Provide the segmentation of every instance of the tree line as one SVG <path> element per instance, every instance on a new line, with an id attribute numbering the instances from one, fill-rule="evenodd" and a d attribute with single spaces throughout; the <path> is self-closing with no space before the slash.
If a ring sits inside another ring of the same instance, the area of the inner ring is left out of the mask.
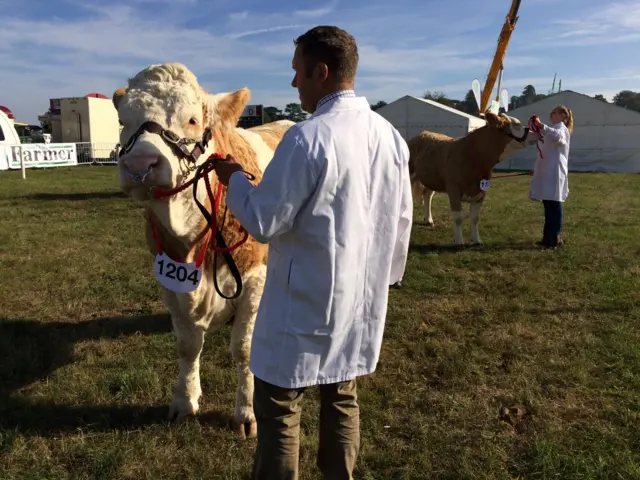
<path id="1" fill-rule="evenodd" d="M 463 100 L 452 99 L 442 92 L 436 91 L 426 91 L 421 98 L 432 100 L 471 115 L 476 115 L 477 106 L 473 92 L 470 88 Z M 305 120 L 309 115 L 302 110 L 300 103 L 288 103 L 283 110 L 273 106 L 263 108 L 263 122 L 267 123 L 273 121 L 285 119 L 297 122 Z M 519 96 L 512 96 L 509 103 L 509 111 L 538 101 L 554 94 L 544 94 L 538 93 L 533 85 L 527 85 Z M 622 90 L 614 96 L 612 103 L 621 107 L 640 112 L 640 93 L 629 90 Z M 370 106 L 374 111 L 386 105 L 386 101 L 380 101 Z M 51 133 L 51 127 L 48 122 L 40 121 L 45 133 Z M 609 103 L 603 95 L 597 93 L 593 98 Z"/>
<path id="2" fill-rule="evenodd" d="M 286 105 L 284 111 L 273 106 L 270 106 L 263 108 L 263 122 L 266 123 L 279 120 L 290 120 L 296 122 L 304 121 L 308 115 L 302 108 L 300 104 L 296 103 L 290 103 Z"/>
<path id="3" fill-rule="evenodd" d="M 432 100 L 471 115 L 477 115 L 477 105 L 471 88 L 466 94 L 463 100 L 454 99 L 439 91 L 426 91 L 421 98 Z M 288 103 L 283 110 L 271 106 L 263 108 L 263 119 L 264 123 L 284 119 L 299 122 L 306 119 L 308 114 L 302 110 L 301 105 L 297 103 Z M 526 85 L 520 95 L 511 97 L 509 104 L 509 110 L 528 105 L 541 100 L 555 93 L 548 94 L 538 93 L 533 85 Z M 640 93 L 629 90 L 622 90 L 614 96 L 612 103 L 621 107 L 640 112 Z M 374 111 L 386 105 L 386 101 L 380 101 L 370 106 Z M 592 97 L 609 104 L 603 95 L 597 94 Z"/>

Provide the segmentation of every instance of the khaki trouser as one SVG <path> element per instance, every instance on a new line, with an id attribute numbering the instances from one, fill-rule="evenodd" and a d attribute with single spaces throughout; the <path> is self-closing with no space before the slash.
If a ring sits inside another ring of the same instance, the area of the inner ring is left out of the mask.
<path id="1" fill-rule="evenodd" d="M 255 384 L 254 395 L 254 411 L 257 419 L 258 435 L 258 443 L 254 458 L 251 480 L 296 480 L 298 476 L 299 455 L 300 405 L 305 388 L 295 389 L 282 388 L 265 382 L 254 377 Z M 321 404 L 317 464 L 325 480 L 351 480 L 359 450 L 359 406 L 357 402 L 356 380 L 333 384 L 319 385 Z"/>

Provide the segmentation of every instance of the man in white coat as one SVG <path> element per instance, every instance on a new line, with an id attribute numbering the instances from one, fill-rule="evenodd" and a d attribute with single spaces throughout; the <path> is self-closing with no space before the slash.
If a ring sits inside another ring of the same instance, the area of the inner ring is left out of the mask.
<path id="1" fill-rule="evenodd" d="M 356 96 L 353 90 L 359 55 L 354 37 L 337 27 L 323 26 L 309 30 L 295 41 L 292 86 L 298 89 L 302 108 L 313 115 L 291 127 L 275 151 L 274 156 L 256 188 L 246 178 L 231 156 L 215 168 L 220 181 L 228 187 L 226 202 L 232 213 L 256 240 L 269 244 L 267 278 L 255 325 L 251 348 L 250 367 L 255 376 L 254 406 L 258 428 L 258 441 L 252 473 L 252 479 L 294 479 L 298 477 L 300 402 L 305 387 L 319 385 L 321 401 L 319 444 L 317 463 L 325 479 L 351 479 L 359 449 L 359 410 L 356 391 L 356 377 L 374 372 L 379 358 L 387 309 L 389 286 L 401 280 L 406 265 L 413 209 L 408 163 L 409 151 L 406 142 L 391 124 L 372 110 L 366 98 Z"/>

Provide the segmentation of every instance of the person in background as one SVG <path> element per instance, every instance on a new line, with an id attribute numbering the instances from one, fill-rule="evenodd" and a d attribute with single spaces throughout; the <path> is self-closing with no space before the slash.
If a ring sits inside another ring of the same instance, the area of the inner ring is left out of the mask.
<path id="1" fill-rule="evenodd" d="M 292 86 L 298 90 L 302 108 L 312 116 L 290 127 L 281 140 L 257 187 L 249 182 L 231 155 L 215 166 L 219 181 L 228 186 L 226 202 L 233 215 L 256 240 L 269 244 L 267 276 L 252 338 L 250 365 L 255 380 L 254 405 L 258 429 L 258 440 L 251 479 L 288 480 L 298 479 L 301 400 L 306 387 L 318 385 L 320 396 L 319 448 L 316 462 L 325 480 L 352 480 L 360 443 L 360 425 L 356 377 L 374 372 L 380 355 L 390 287 L 401 280 L 406 265 L 412 221 L 413 205 L 408 164 L 410 150 L 399 132 L 380 115 L 372 111 L 366 98 L 355 94 L 354 84 L 359 57 L 355 38 L 336 26 L 317 26 L 295 39 Z"/>
<path id="2" fill-rule="evenodd" d="M 539 149 L 534 167 L 534 173 L 530 185 L 529 198 L 543 202 L 545 217 L 542 240 L 536 243 L 541 247 L 548 248 L 556 248 L 563 245 L 561 234 L 563 227 L 563 204 L 568 196 L 568 160 L 570 148 L 570 138 L 573 131 L 574 120 L 571 110 L 565 106 L 559 105 L 550 112 L 551 127 L 543 124 L 538 117 L 534 117 L 534 122 L 542 135 L 543 141 L 538 143 Z"/>

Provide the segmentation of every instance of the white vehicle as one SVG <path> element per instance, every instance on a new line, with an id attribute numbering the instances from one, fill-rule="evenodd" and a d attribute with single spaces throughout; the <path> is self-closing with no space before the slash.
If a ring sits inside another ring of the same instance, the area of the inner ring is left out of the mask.
<path id="1" fill-rule="evenodd" d="M 17 132 L 11 121 L 5 113 L 0 109 L 0 145 L 4 146 L 7 145 L 16 145 L 21 143 Z"/>
<path id="2" fill-rule="evenodd" d="M 0 171 L 9 169 L 8 159 L 10 154 L 10 146 L 15 145 L 20 145 L 21 143 L 19 136 L 12 122 L 4 112 L 0 110 Z"/>

